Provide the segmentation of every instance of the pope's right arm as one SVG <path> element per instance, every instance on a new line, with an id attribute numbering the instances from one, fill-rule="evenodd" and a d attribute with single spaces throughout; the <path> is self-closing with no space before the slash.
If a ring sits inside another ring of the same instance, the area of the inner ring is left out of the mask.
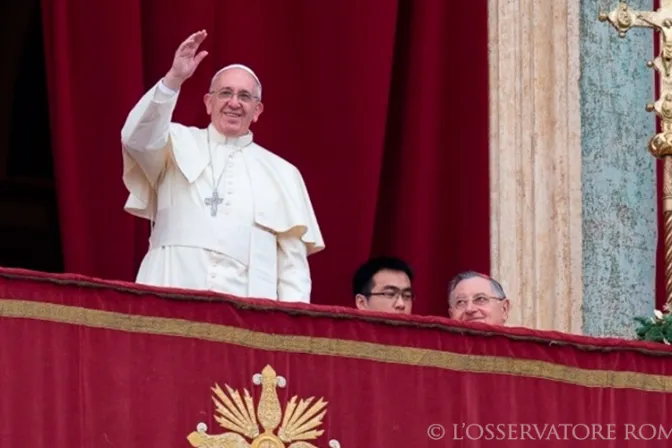
<path id="1" fill-rule="evenodd" d="M 150 184 L 154 187 L 166 165 L 170 150 L 170 126 L 174 109 L 177 103 L 178 93 L 165 85 L 162 79 L 143 96 L 131 111 L 122 129 L 121 137 L 124 153 L 139 165 Z"/>
<path id="2" fill-rule="evenodd" d="M 191 76 L 200 63 L 207 55 L 207 51 L 196 52 L 207 35 L 204 29 L 193 34 L 180 44 L 175 54 L 172 66 L 164 78 L 145 94 L 131 111 L 122 129 L 122 144 L 124 151 L 124 180 L 132 195 L 138 196 L 139 201 L 148 206 L 147 189 L 137 169 L 139 167 L 152 188 L 156 188 L 156 184 L 166 166 L 171 149 L 170 130 L 172 115 L 177 102 L 178 93 L 183 82 Z"/>
<path id="3" fill-rule="evenodd" d="M 172 66 L 164 78 L 145 94 L 131 111 L 122 129 L 121 135 L 123 160 L 123 182 L 130 194 L 124 209 L 135 216 L 152 220 L 157 206 L 157 185 L 171 156 L 171 121 L 182 83 L 193 75 L 195 69 L 207 55 L 207 51 L 196 52 L 207 35 L 204 29 L 193 34 L 180 44 L 176 51 Z"/>

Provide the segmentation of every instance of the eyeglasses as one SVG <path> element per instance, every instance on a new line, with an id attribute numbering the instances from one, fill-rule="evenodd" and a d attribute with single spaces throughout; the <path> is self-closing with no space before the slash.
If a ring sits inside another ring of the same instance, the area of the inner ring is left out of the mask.
<path id="1" fill-rule="evenodd" d="M 506 299 L 506 297 L 495 297 L 482 294 L 475 296 L 471 301 L 475 307 L 485 307 L 492 303 L 498 301 L 502 301 Z M 454 300 L 452 307 L 458 310 L 462 310 L 465 309 L 470 301 L 468 298 L 463 297 L 459 297 Z"/>
<path id="2" fill-rule="evenodd" d="M 415 294 L 410 290 L 401 290 L 394 288 L 396 289 L 387 289 L 381 292 L 372 292 L 367 295 L 370 296 L 380 296 L 391 300 L 395 300 L 399 297 L 401 297 L 403 301 L 409 302 L 415 300 Z"/>
<path id="3" fill-rule="evenodd" d="M 242 103 L 249 103 L 253 101 L 258 99 L 257 97 L 246 91 L 243 91 L 236 93 L 228 89 L 217 91 L 211 91 L 208 93 L 216 95 L 218 99 L 227 101 L 232 99 L 234 96 Z"/>

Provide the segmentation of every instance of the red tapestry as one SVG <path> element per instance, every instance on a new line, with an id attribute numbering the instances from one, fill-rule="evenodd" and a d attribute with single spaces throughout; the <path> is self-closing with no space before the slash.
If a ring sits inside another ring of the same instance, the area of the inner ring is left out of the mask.
<path id="1" fill-rule="evenodd" d="M 481 324 L 465 325 L 434 317 L 395 317 L 340 308 L 236 299 L 214 294 L 148 288 L 122 283 L 102 282 L 75 276 L 47 276 L 26 271 L 0 270 L 0 447 L 62 448 L 83 447 L 222 447 L 290 448 L 470 446 L 541 447 L 576 447 L 667 446 L 672 434 L 672 351 L 667 346 L 612 339 L 598 339 L 519 329 L 494 329 Z"/>

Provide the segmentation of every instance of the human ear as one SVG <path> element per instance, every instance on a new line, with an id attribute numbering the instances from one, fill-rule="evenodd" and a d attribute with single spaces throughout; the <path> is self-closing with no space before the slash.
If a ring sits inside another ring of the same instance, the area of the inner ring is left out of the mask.
<path id="1" fill-rule="evenodd" d="M 357 309 L 362 310 L 368 309 L 368 301 L 366 297 L 358 293 L 355 297 L 355 305 Z"/>

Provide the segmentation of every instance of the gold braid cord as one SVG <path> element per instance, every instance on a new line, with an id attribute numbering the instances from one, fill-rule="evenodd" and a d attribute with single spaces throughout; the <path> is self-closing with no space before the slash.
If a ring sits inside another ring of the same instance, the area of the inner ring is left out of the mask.
<path id="1" fill-rule="evenodd" d="M 672 309 L 672 0 L 661 0 L 661 7 L 655 11 L 639 11 L 631 9 L 625 0 L 620 0 L 617 7 L 609 13 L 600 12 L 599 21 L 608 22 L 617 30 L 620 37 L 624 38 L 629 30 L 633 28 L 647 28 L 655 30 L 660 38 L 660 52 L 656 58 L 646 64 L 650 68 L 655 69 L 659 76 L 660 82 L 660 95 L 656 102 L 645 105 L 648 112 L 655 112 L 660 120 L 661 131 L 651 138 L 649 142 L 649 152 L 655 157 L 664 161 L 663 200 L 665 264 L 665 293 L 667 310 Z"/>

